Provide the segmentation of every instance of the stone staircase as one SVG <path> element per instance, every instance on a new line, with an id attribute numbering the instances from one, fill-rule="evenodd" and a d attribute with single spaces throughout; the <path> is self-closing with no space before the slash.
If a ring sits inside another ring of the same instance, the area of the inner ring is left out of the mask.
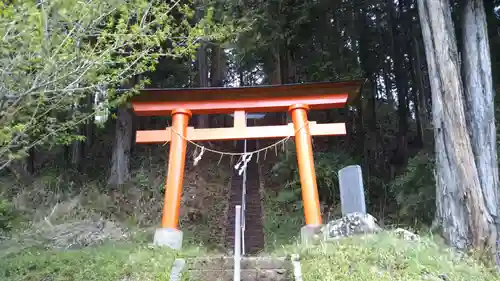
<path id="1" fill-rule="evenodd" d="M 267 257 L 243 257 L 241 260 L 241 281 L 284 281 L 293 280 L 292 269 L 292 265 L 291 261 L 285 258 Z M 205 258 L 197 258 L 187 259 L 184 270 L 189 281 L 233 281 L 234 267 L 234 261 L 233 257 L 207 257 Z"/>
<path id="2" fill-rule="evenodd" d="M 263 216 L 262 193 L 260 181 L 259 168 L 258 164 L 254 159 L 248 163 L 247 169 L 246 200 L 245 227 L 246 225 L 244 247 L 245 245 L 245 254 L 255 255 L 264 249 L 264 245 Z M 233 174 L 231 178 L 231 183 L 229 203 L 229 208 L 227 214 L 227 220 L 225 236 L 225 246 L 230 254 L 234 248 L 235 222 L 235 205 L 242 205 L 242 191 L 243 177 L 237 174 L 237 170 L 233 169 Z M 247 141 L 247 151 L 253 151 L 257 149 L 257 143 L 254 139 Z M 236 151 L 243 151 L 243 141 L 238 141 Z"/>

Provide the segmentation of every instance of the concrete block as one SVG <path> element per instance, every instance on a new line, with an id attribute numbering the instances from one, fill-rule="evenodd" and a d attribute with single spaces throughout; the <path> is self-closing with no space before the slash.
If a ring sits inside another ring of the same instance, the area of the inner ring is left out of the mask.
<path id="1" fill-rule="evenodd" d="M 170 277 L 170 281 L 181 281 L 182 279 L 182 274 L 185 264 L 185 260 L 183 259 L 175 259 L 173 264 Z"/>
<path id="2" fill-rule="evenodd" d="M 308 225 L 302 227 L 300 231 L 301 243 L 302 245 L 315 244 L 316 244 L 324 240 L 323 233 L 322 234 L 323 229 L 323 225 L 314 226 Z"/>
<path id="3" fill-rule="evenodd" d="M 183 234 L 183 232 L 177 229 L 169 228 L 158 228 L 155 232 L 153 244 L 156 246 L 164 246 L 168 247 L 172 249 L 179 250 L 182 248 Z"/>

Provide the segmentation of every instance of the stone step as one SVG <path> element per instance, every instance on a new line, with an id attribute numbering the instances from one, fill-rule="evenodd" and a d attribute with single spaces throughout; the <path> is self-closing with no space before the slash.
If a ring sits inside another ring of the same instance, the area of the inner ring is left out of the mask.
<path id="1" fill-rule="evenodd" d="M 261 198 L 261 191 L 259 168 L 257 163 L 251 161 L 247 168 L 246 198 L 245 223 L 246 228 L 245 235 L 245 252 L 248 254 L 255 254 L 263 250 L 264 246 L 263 218 L 263 214 Z M 242 201 L 242 189 L 243 177 L 236 174 L 236 170 L 232 172 L 229 205 L 229 210 L 227 213 L 227 222 L 225 234 L 225 245 L 227 250 L 234 248 L 235 222 L 235 216 L 234 209 L 236 205 L 241 205 Z M 257 144 L 254 140 L 247 143 L 247 147 L 248 151 L 257 149 Z M 242 151 L 244 142 L 240 141 L 237 145 L 238 150 Z"/>
<path id="2" fill-rule="evenodd" d="M 254 270 L 259 269 L 268 270 L 279 269 L 291 269 L 291 262 L 284 257 L 241 257 L 240 268 L 243 270 Z M 232 270 L 234 267 L 234 258 L 222 256 L 223 257 L 212 257 L 194 258 L 187 260 L 187 266 L 186 270 Z"/>
<path id="3" fill-rule="evenodd" d="M 290 271 L 283 269 L 247 269 L 241 270 L 240 279 L 242 281 L 284 281 L 293 280 L 293 278 L 290 278 Z M 190 270 L 186 273 L 189 281 L 233 281 L 234 274 L 232 270 Z"/>

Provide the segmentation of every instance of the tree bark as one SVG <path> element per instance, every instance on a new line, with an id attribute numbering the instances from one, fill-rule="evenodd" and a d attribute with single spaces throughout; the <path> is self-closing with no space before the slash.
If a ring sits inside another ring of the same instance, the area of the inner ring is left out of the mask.
<path id="1" fill-rule="evenodd" d="M 472 245 L 478 249 L 483 249 L 495 239 L 496 233 L 491 232 L 494 226 L 481 189 L 481 183 L 474 156 L 470 136 L 468 131 L 464 105 L 464 90 L 460 73 L 459 59 L 453 23 L 448 0 L 418 0 L 419 13 L 427 59 L 432 95 L 436 158 L 436 183 L 437 187 L 436 202 L 436 223 L 442 227 L 443 235 L 446 242 L 459 249 L 465 249 Z"/>
<path id="2" fill-rule="evenodd" d="M 132 145 L 133 124 L 132 115 L 127 105 L 123 105 L 118 108 L 115 133 L 115 139 L 113 147 L 112 164 L 110 176 L 108 182 L 109 185 L 120 186 L 126 183 L 130 178 L 130 153 Z"/>
<path id="3" fill-rule="evenodd" d="M 495 246 L 498 229 L 498 177 L 494 99 L 493 83 L 492 78 L 490 53 L 485 8 L 482 0 L 468 0 L 463 3 L 462 20 L 462 53 L 463 77 L 466 105 L 466 117 L 479 178 L 480 186 L 487 210 L 488 217 L 488 237 L 493 241 L 488 241 L 489 246 Z"/>

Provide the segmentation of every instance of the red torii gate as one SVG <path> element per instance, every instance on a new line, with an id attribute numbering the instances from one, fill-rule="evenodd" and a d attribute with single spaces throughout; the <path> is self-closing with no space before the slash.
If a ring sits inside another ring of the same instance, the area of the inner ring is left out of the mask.
<path id="1" fill-rule="evenodd" d="M 307 114 L 308 110 L 343 108 L 349 102 L 359 97 L 359 91 L 364 80 L 334 82 L 231 88 L 150 89 L 143 90 L 132 101 L 132 108 L 138 116 L 172 116 L 172 126 L 163 130 L 149 130 L 137 131 L 136 143 L 162 143 L 171 142 L 170 147 L 163 213 L 161 227 L 155 234 L 155 243 L 169 246 L 173 248 L 180 248 L 182 243 L 182 233 L 178 228 L 187 140 L 194 141 L 283 138 L 295 136 L 297 154 L 306 226 L 316 228 L 322 225 L 322 220 L 315 173 L 311 136 L 346 135 L 345 123 L 318 124 L 308 120 Z M 199 129 L 188 127 L 188 123 L 193 114 L 226 114 L 234 112 L 234 126 L 229 128 L 217 128 Z M 247 126 L 245 113 L 287 112 L 292 116 L 293 124 L 274 126 Z"/>

